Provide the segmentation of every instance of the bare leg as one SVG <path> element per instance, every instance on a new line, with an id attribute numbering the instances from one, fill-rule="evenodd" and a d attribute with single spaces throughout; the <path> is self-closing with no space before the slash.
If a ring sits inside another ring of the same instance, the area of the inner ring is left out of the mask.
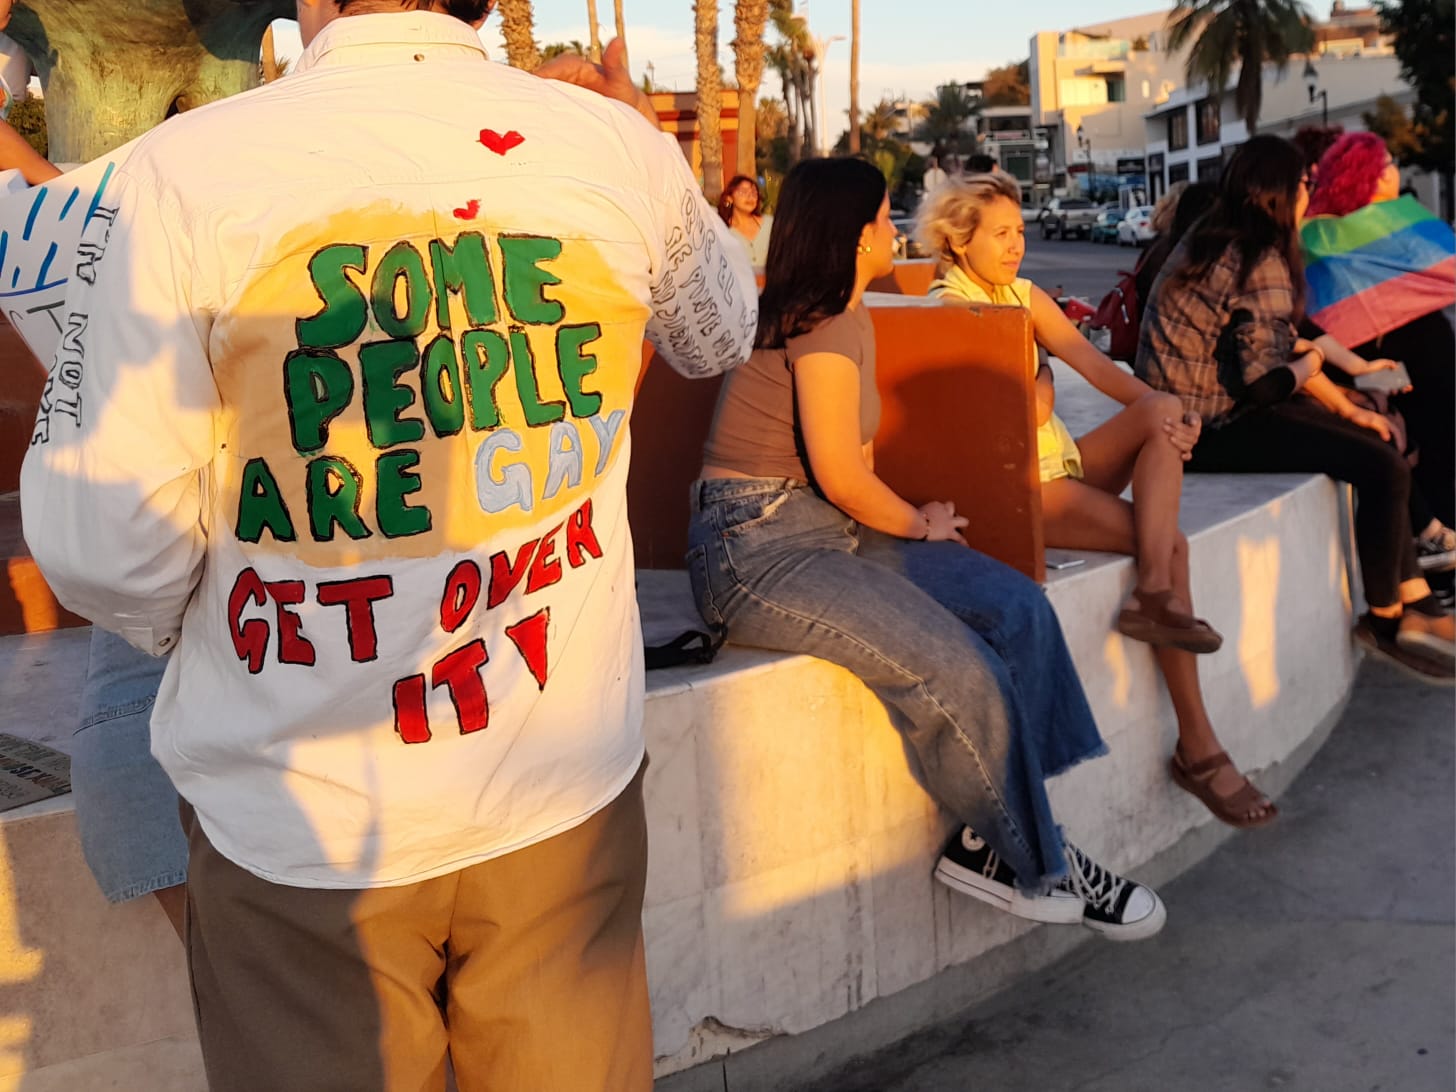
<path id="1" fill-rule="evenodd" d="M 1139 591 L 1161 592 L 1174 586 L 1174 556 L 1183 476 L 1183 458 L 1164 433 L 1165 422 L 1180 420 L 1183 408 L 1175 396 L 1150 393 L 1127 407 L 1105 423 L 1078 440 L 1087 484 L 1114 497 L 1131 481 L 1134 499 L 1133 511 Z M 1186 600 L 1181 606 L 1191 609 Z"/>
<path id="2" fill-rule="evenodd" d="M 185 883 L 155 890 L 154 895 L 160 904 L 179 939 L 185 943 L 185 922 L 186 888 Z"/>
<path id="3" fill-rule="evenodd" d="M 1046 545 L 1059 548 L 1095 550 L 1133 555 L 1136 549 L 1136 527 L 1133 505 L 1080 481 L 1064 479 L 1042 484 L 1043 510 Z M 1154 647 L 1154 654 L 1174 705 L 1179 737 L 1178 752 L 1184 764 L 1191 766 L 1224 750 L 1213 728 L 1202 697 L 1196 654 L 1169 647 Z M 1175 598 L 1191 608 L 1187 541 L 1175 528 L 1170 571 Z M 1231 764 L 1212 773 L 1210 787 L 1216 795 L 1227 798 L 1237 792 L 1246 780 Z M 1263 818 L 1271 806 L 1265 799 L 1245 813 L 1245 819 L 1252 822 Z"/>

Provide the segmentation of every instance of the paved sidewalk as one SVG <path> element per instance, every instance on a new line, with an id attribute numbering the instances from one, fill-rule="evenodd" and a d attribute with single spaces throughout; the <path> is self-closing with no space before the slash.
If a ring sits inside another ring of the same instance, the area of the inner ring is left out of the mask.
<path id="1" fill-rule="evenodd" d="M 1450 1092 L 1456 1082 L 1456 700 L 1451 689 L 1430 688 L 1367 659 L 1345 715 L 1324 747 L 1280 802 L 1282 817 L 1270 828 L 1237 835 L 1201 864 L 1162 890 L 1170 920 L 1160 937 L 1141 943 L 1087 945 L 1029 982 L 817 1083 L 802 1092 L 1125 1092 Z"/>

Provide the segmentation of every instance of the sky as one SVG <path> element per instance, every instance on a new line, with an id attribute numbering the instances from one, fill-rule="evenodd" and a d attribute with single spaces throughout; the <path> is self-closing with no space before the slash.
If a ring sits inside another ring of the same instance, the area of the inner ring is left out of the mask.
<path id="1" fill-rule="evenodd" d="M 1005 0 L 861 0 L 861 106 L 864 110 L 884 96 L 929 99 L 938 83 L 979 79 L 988 68 L 1028 57 L 1030 36 L 1041 30 L 1058 30 L 1158 10 L 1156 0 L 1038 0 L 1023 5 Z M 692 0 L 624 0 L 630 61 L 638 79 L 651 61 L 655 85 L 669 89 L 691 89 L 695 81 Z M 812 32 L 822 39 L 845 36 L 829 45 L 825 77 L 826 113 L 834 122 L 834 137 L 847 126 L 849 66 L 850 0 L 800 0 L 799 9 L 807 13 Z M 535 26 L 538 43 L 589 39 L 585 0 L 534 0 Z M 733 2 L 724 0 L 719 4 L 720 59 L 732 79 Z M 297 55 L 297 32 L 289 22 L 274 29 L 279 57 Z M 492 58 L 504 60 L 504 51 L 494 16 L 480 33 Z M 596 0 L 603 42 L 613 35 L 613 0 Z M 775 73 L 766 73 L 760 96 L 778 97 L 781 93 Z"/>

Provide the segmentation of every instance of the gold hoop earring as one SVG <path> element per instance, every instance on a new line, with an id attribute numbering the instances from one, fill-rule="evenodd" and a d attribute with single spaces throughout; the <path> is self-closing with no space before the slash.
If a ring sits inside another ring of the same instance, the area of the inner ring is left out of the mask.
<path id="1" fill-rule="evenodd" d="M 866 244 L 859 247 L 859 252 L 863 254 L 867 254 L 871 252 L 872 248 L 870 245 Z"/>

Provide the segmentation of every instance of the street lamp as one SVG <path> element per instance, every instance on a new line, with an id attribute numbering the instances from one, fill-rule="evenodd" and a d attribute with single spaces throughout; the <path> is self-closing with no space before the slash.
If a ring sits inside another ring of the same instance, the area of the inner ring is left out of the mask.
<path id="1" fill-rule="evenodd" d="M 1309 101 L 1312 105 L 1318 95 L 1322 104 L 1322 126 L 1328 129 L 1328 94 L 1327 90 L 1319 88 L 1319 75 L 1311 59 L 1307 57 L 1303 75 L 1307 87 Z"/>

